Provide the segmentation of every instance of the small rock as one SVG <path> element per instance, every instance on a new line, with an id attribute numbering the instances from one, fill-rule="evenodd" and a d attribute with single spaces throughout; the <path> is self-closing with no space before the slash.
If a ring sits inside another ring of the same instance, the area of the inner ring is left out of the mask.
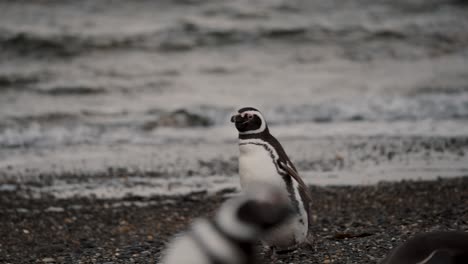
<path id="1" fill-rule="evenodd" d="M 55 207 L 51 206 L 44 210 L 46 212 L 64 212 L 64 208 L 60 207 Z"/>
<path id="2" fill-rule="evenodd" d="M 1 184 L 0 187 L 0 191 L 11 192 L 15 191 L 17 190 L 17 186 L 12 184 Z"/>
<path id="3" fill-rule="evenodd" d="M 18 208 L 15 210 L 19 213 L 28 213 L 30 210 L 23 208 Z"/>
<path id="4" fill-rule="evenodd" d="M 73 205 L 69 206 L 69 208 L 75 210 L 79 210 L 83 208 L 83 206 L 81 205 Z"/>
<path id="5" fill-rule="evenodd" d="M 47 258 L 43 258 L 42 261 L 45 263 L 55 262 L 55 259 L 50 257 L 45 257 Z"/>
<path id="6" fill-rule="evenodd" d="M 31 232 L 29 230 L 25 229 L 23 229 L 23 233 L 25 234 L 29 234 Z"/>

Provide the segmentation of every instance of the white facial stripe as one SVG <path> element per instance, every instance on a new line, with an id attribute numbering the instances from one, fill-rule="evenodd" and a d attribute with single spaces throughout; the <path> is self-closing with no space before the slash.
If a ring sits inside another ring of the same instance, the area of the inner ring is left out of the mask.
<path id="1" fill-rule="evenodd" d="M 263 132 L 266 128 L 266 122 L 264 118 L 263 117 L 260 112 L 256 111 L 245 111 L 240 115 L 244 117 L 247 114 L 256 115 L 260 118 L 261 122 L 261 127 L 255 130 L 243 132 L 239 132 L 239 134 L 244 134 L 242 135 L 249 134 L 255 134 Z"/>
<path id="2" fill-rule="evenodd" d="M 236 214 L 238 208 L 241 202 L 228 201 L 223 207 L 217 215 L 216 220 L 221 228 L 227 233 L 232 236 L 239 239 L 245 240 L 249 240 L 253 238 L 260 233 L 259 229 L 253 226 L 251 226 L 241 222 L 238 218 Z"/>

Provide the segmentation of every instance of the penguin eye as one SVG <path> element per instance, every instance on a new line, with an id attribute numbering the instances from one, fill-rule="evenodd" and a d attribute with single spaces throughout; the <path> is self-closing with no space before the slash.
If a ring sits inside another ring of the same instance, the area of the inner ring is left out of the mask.
<path id="1" fill-rule="evenodd" d="M 247 119 L 252 119 L 253 117 L 254 116 L 250 114 L 246 116 L 249 118 Z"/>

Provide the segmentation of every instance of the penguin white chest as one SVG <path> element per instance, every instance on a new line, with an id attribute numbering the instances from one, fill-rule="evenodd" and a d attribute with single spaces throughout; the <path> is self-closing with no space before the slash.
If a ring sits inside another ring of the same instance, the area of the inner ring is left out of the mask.
<path id="1" fill-rule="evenodd" d="M 278 173 L 276 165 L 277 154 L 269 145 L 257 144 L 240 144 L 239 169 L 241 187 L 244 188 L 255 182 L 265 183 L 274 185 L 287 192 L 288 188 L 282 175 Z M 308 228 L 308 217 L 303 206 L 303 201 L 299 191 L 299 185 L 297 181 L 292 180 L 292 188 L 294 193 L 288 194 L 293 205 L 293 200 L 299 202 L 297 214 L 292 217 L 289 221 L 283 224 L 268 234 L 263 240 L 267 246 L 275 246 L 280 249 L 286 249 L 296 244 L 304 242 L 307 236 Z"/>
<path id="2" fill-rule="evenodd" d="M 263 145 L 255 144 L 240 144 L 239 147 L 240 151 L 239 162 L 240 185 L 244 188 L 250 183 L 257 182 L 263 182 L 282 187 L 286 185 L 281 176 L 278 174 L 275 161 L 275 157 L 276 153 L 272 152 Z"/>

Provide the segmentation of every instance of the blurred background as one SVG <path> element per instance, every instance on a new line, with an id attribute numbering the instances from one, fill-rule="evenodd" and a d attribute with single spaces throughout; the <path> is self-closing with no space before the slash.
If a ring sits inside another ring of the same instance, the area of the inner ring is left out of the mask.
<path id="1" fill-rule="evenodd" d="M 230 115 L 239 107 L 252 106 L 261 110 L 268 120 L 273 134 L 278 137 L 309 184 L 364 184 L 405 179 L 428 179 L 467 175 L 468 168 L 468 8 L 462 1 L 444 0 L 342 0 L 338 1 L 286 0 L 146 0 L 20 1 L 0 0 L 0 189 L 12 189 L 19 183 L 29 186 L 34 193 L 49 193 L 59 197 L 79 196 L 118 197 L 129 195 L 177 194 L 200 190 L 217 190 L 237 187 L 237 132 L 229 121 Z"/>

